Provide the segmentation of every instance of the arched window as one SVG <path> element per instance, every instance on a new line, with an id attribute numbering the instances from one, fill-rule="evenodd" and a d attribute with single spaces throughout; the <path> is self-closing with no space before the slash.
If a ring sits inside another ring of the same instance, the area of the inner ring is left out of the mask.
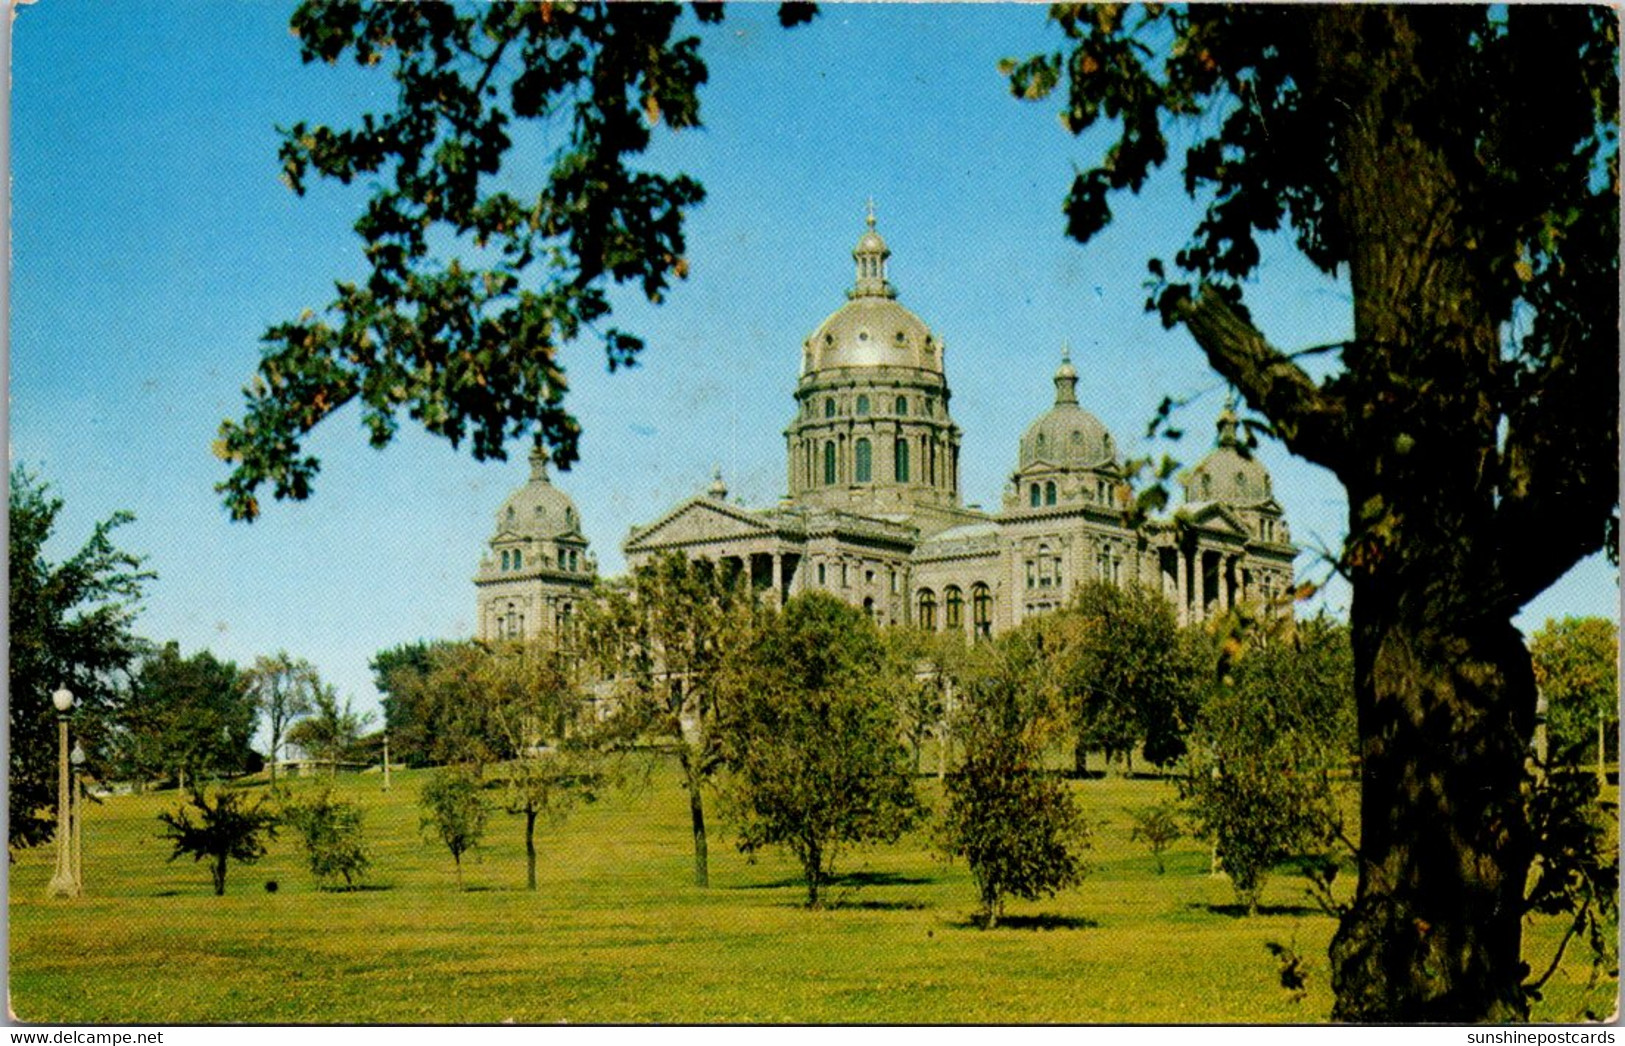
<path id="1" fill-rule="evenodd" d="M 833 418 L 836 412 L 835 401 L 831 398 L 824 399 L 824 418 Z"/>
<path id="2" fill-rule="evenodd" d="M 991 637 L 992 601 L 990 591 L 987 585 L 979 582 L 972 587 L 973 626 L 975 635 L 979 638 Z"/>
<path id="3" fill-rule="evenodd" d="M 900 416 L 907 416 L 908 412 L 908 401 L 906 397 L 901 395 L 896 397 L 894 408 L 895 413 Z"/>
<path id="4" fill-rule="evenodd" d="M 957 586 L 948 586 L 945 591 L 945 627 L 950 630 L 960 630 L 963 626 L 963 598 L 961 589 Z"/>
<path id="5" fill-rule="evenodd" d="M 917 624 L 924 630 L 936 631 L 936 600 L 933 591 L 927 588 L 919 591 L 917 599 L 918 612 L 917 617 Z"/>
<path id="6" fill-rule="evenodd" d="M 572 573 L 578 570 L 578 554 L 576 550 L 571 550 L 569 554 L 569 569 Z"/>
<path id="7" fill-rule="evenodd" d="M 505 571 L 511 569 L 510 551 L 504 549 L 501 553 L 501 569 Z"/>
<path id="8" fill-rule="evenodd" d="M 855 448 L 855 466 L 856 482 L 861 483 L 872 482 L 872 451 L 870 441 L 866 438 L 861 438 L 856 441 Z"/>
<path id="9" fill-rule="evenodd" d="M 557 568 L 565 571 L 567 563 L 567 551 L 562 547 L 557 550 Z"/>
<path id="10" fill-rule="evenodd" d="M 513 551 L 513 569 L 520 570 L 523 566 L 523 557 L 522 550 L 517 549 Z"/>
<path id="11" fill-rule="evenodd" d="M 866 395 L 860 394 L 856 400 L 856 414 L 860 416 L 867 416 L 870 412 L 870 398 Z"/>
<path id="12" fill-rule="evenodd" d="M 1042 431 L 1037 435 L 1036 442 L 1036 453 L 1040 458 L 1046 453 L 1046 436 Z"/>
<path id="13" fill-rule="evenodd" d="M 826 441 L 824 445 L 823 458 L 823 481 L 825 485 L 833 485 L 836 481 L 836 453 L 833 441 Z"/>
<path id="14" fill-rule="evenodd" d="M 1046 505 L 1055 505 L 1057 501 L 1057 491 L 1055 481 L 1047 481 L 1045 485 L 1045 496 L 1044 500 Z"/>
<path id="15" fill-rule="evenodd" d="M 1244 495 L 1248 493 L 1248 487 L 1245 474 L 1241 472 L 1236 473 L 1235 481 L 1237 492 Z"/>
<path id="16" fill-rule="evenodd" d="M 1202 497 L 1205 499 L 1210 499 L 1212 495 L 1212 479 L 1211 474 L 1203 472 L 1201 485 L 1202 489 Z"/>
<path id="17" fill-rule="evenodd" d="M 909 481 L 910 475 L 909 457 L 910 449 L 906 439 L 900 438 L 895 441 L 894 454 L 894 477 L 896 482 L 905 483 Z"/>
<path id="18" fill-rule="evenodd" d="M 1080 430 L 1072 430 L 1070 437 L 1071 441 L 1074 448 L 1081 450 L 1084 444 L 1084 436 Z"/>
<path id="19" fill-rule="evenodd" d="M 1034 483 L 1030 485 L 1029 497 L 1030 507 L 1040 507 L 1041 503 L 1041 489 L 1039 483 Z"/>

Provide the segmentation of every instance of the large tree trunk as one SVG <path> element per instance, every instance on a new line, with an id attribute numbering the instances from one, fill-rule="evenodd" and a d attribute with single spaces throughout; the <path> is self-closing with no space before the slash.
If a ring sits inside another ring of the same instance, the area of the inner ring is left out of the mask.
<path id="1" fill-rule="evenodd" d="M 214 854 L 214 861 L 211 869 L 214 893 L 217 897 L 224 895 L 227 869 L 227 854 Z"/>
<path id="2" fill-rule="evenodd" d="M 1375 607 L 1357 588 L 1353 616 L 1363 766 L 1359 884 L 1354 906 L 1343 919 L 1332 946 L 1335 1019 L 1356 1021 L 1441 1022 L 1503 1021 L 1527 1017 L 1521 944 L 1524 887 L 1533 852 L 1523 797 L 1536 702 L 1530 657 L 1508 621 L 1471 621 L 1409 605 Z"/>
<path id="3" fill-rule="evenodd" d="M 708 848 L 702 790 L 702 780 L 692 754 L 686 744 L 679 744 L 679 761 L 684 774 L 684 784 L 689 796 L 694 847 L 694 867 L 695 885 L 703 888 L 708 887 Z"/>

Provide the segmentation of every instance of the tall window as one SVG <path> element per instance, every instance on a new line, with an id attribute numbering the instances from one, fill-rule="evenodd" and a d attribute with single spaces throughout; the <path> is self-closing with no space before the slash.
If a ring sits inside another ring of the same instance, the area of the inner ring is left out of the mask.
<path id="1" fill-rule="evenodd" d="M 1056 586 L 1056 579 L 1054 575 L 1054 566 L 1060 561 L 1051 557 L 1049 546 L 1040 544 L 1038 551 L 1037 565 L 1038 584 L 1039 588 L 1050 588 Z"/>
<path id="2" fill-rule="evenodd" d="M 908 401 L 906 396 L 896 396 L 894 407 L 894 412 L 900 416 L 907 416 L 908 412 Z"/>
<path id="3" fill-rule="evenodd" d="M 511 569 L 511 559 L 509 550 L 503 550 L 501 553 L 501 569 L 505 571 Z"/>
<path id="4" fill-rule="evenodd" d="M 824 418 L 834 418 L 836 411 L 835 401 L 831 398 L 824 399 Z"/>
<path id="5" fill-rule="evenodd" d="M 557 566 L 559 570 L 565 570 L 567 566 L 567 551 L 562 547 L 557 550 Z"/>
<path id="6" fill-rule="evenodd" d="M 988 638 L 991 634 L 992 601 L 990 591 L 985 583 L 976 583 L 972 589 L 972 601 L 974 634 L 979 638 Z"/>
<path id="7" fill-rule="evenodd" d="M 1030 485 L 1029 498 L 1030 507 L 1040 507 L 1041 503 L 1041 489 L 1039 483 L 1034 483 Z"/>
<path id="8" fill-rule="evenodd" d="M 833 441 L 826 441 L 824 445 L 823 458 L 823 481 L 825 485 L 833 485 L 836 481 L 836 453 Z"/>
<path id="9" fill-rule="evenodd" d="M 572 573 L 578 570 L 578 554 L 576 550 L 571 550 L 569 553 L 569 569 Z"/>
<path id="10" fill-rule="evenodd" d="M 936 600 L 933 591 L 929 588 L 920 590 L 917 599 L 917 606 L 918 610 L 917 619 L 919 626 L 923 629 L 936 631 Z"/>
<path id="11" fill-rule="evenodd" d="M 1045 494 L 1044 499 L 1046 505 L 1055 505 L 1057 501 L 1057 491 L 1055 481 L 1047 481 L 1045 485 Z"/>
<path id="12" fill-rule="evenodd" d="M 523 561 L 522 550 L 516 549 L 513 552 L 513 568 L 516 570 L 522 569 Z"/>
<path id="13" fill-rule="evenodd" d="M 905 483 L 909 481 L 910 474 L 909 459 L 909 445 L 906 439 L 900 438 L 895 441 L 894 476 L 896 482 Z"/>
<path id="14" fill-rule="evenodd" d="M 872 478 L 872 452 L 870 440 L 866 438 L 861 438 L 856 441 L 855 448 L 856 466 L 855 464 L 856 482 L 861 483 L 870 483 Z"/>
<path id="15" fill-rule="evenodd" d="M 817 573 L 818 583 L 821 587 L 826 585 L 826 566 L 823 562 L 817 565 Z"/>
<path id="16" fill-rule="evenodd" d="M 957 586 L 948 586 L 945 591 L 945 627 L 950 630 L 960 630 L 963 626 L 963 598 L 961 589 Z"/>
<path id="17" fill-rule="evenodd" d="M 867 395 L 861 394 L 856 398 L 856 414 L 860 416 L 867 416 L 870 412 L 870 400 Z"/>

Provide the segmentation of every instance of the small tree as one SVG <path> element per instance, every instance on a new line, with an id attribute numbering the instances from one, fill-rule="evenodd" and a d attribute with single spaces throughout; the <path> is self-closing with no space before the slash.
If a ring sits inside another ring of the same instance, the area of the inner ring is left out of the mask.
<path id="1" fill-rule="evenodd" d="M 265 840 L 276 836 L 277 816 L 264 807 L 264 797 L 257 798 L 252 805 L 245 804 L 243 793 L 218 788 L 208 792 L 195 787 L 191 792 L 189 804 L 174 812 L 159 813 L 158 820 L 167 827 L 162 836 L 173 843 L 171 861 L 188 854 L 195 860 L 210 859 L 215 896 L 224 895 L 228 859 L 247 864 L 255 862 L 266 853 Z M 192 818 L 192 809 L 199 815 L 195 824 Z"/>
<path id="2" fill-rule="evenodd" d="M 1042 705 L 1040 659 L 1036 633 L 1020 632 L 1009 635 L 969 678 L 965 703 L 953 729 L 965 748 L 964 760 L 946 777 L 947 807 L 940 844 L 949 857 L 965 857 L 978 891 L 978 921 L 987 930 L 996 927 L 1008 896 L 1033 900 L 1076 885 L 1088 871 L 1079 853 L 1089 846 L 1087 825 L 1064 783 L 1043 772 L 1040 759 L 1054 721 L 1035 713 Z"/>
<path id="3" fill-rule="evenodd" d="M 1220 662 L 1211 668 L 1208 693 L 1193 732 L 1184 787 L 1203 834 L 1214 839 L 1223 867 L 1241 902 L 1253 913 L 1273 865 L 1308 848 L 1321 849 L 1338 824 L 1329 771 L 1346 762 L 1352 740 L 1352 662 L 1347 629 L 1321 618 L 1254 632 L 1218 646 Z"/>
<path id="4" fill-rule="evenodd" d="M 427 836 L 438 837 L 452 854 L 456 868 L 458 887 L 462 890 L 461 858 L 464 853 L 478 845 L 484 834 L 488 815 L 488 806 L 480 790 L 479 782 L 466 771 L 449 769 L 435 772 L 425 784 L 420 794 L 420 829 Z"/>
<path id="5" fill-rule="evenodd" d="M 820 887 L 831 878 L 839 848 L 846 844 L 896 840 L 914 821 L 918 804 L 912 786 L 908 753 L 900 742 L 897 720 L 882 673 L 888 664 L 876 626 L 860 611 L 820 592 L 792 598 L 782 613 L 764 621 L 753 641 L 736 653 L 726 677 L 727 717 L 723 734 L 740 834 L 739 847 L 747 853 L 775 844 L 787 845 L 803 868 L 809 908 L 821 905 Z"/>
<path id="6" fill-rule="evenodd" d="M 345 889 L 352 887 L 365 873 L 371 863 L 364 846 L 362 831 L 362 813 L 357 804 L 335 798 L 330 789 L 324 787 L 305 799 L 284 808 L 283 821 L 300 833 L 310 870 L 320 886 L 329 887 L 342 878 Z"/>
<path id="7" fill-rule="evenodd" d="M 1171 844 L 1182 836 L 1177 815 L 1177 805 L 1171 801 L 1144 806 L 1128 811 L 1132 820 L 1131 841 L 1144 841 L 1154 858 L 1158 876 L 1165 873 L 1163 854 Z"/>

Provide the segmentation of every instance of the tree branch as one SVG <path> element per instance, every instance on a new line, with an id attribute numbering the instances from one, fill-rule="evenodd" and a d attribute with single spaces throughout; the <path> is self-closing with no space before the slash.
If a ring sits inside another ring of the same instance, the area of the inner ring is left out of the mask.
<path id="1" fill-rule="evenodd" d="M 1204 284 L 1197 298 L 1179 305 L 1176 315 L 1203 350 L 1212 366 L 1239 390 L 1250 406 L 1268 418 L 1291 452 L 1342 474 L 1348 443 L 1344 405 L 1340 399 L 1328 394 L 1285 354 L 1268 344 L 1261 332 L 1231 306 L 1212 285 Z"/>

